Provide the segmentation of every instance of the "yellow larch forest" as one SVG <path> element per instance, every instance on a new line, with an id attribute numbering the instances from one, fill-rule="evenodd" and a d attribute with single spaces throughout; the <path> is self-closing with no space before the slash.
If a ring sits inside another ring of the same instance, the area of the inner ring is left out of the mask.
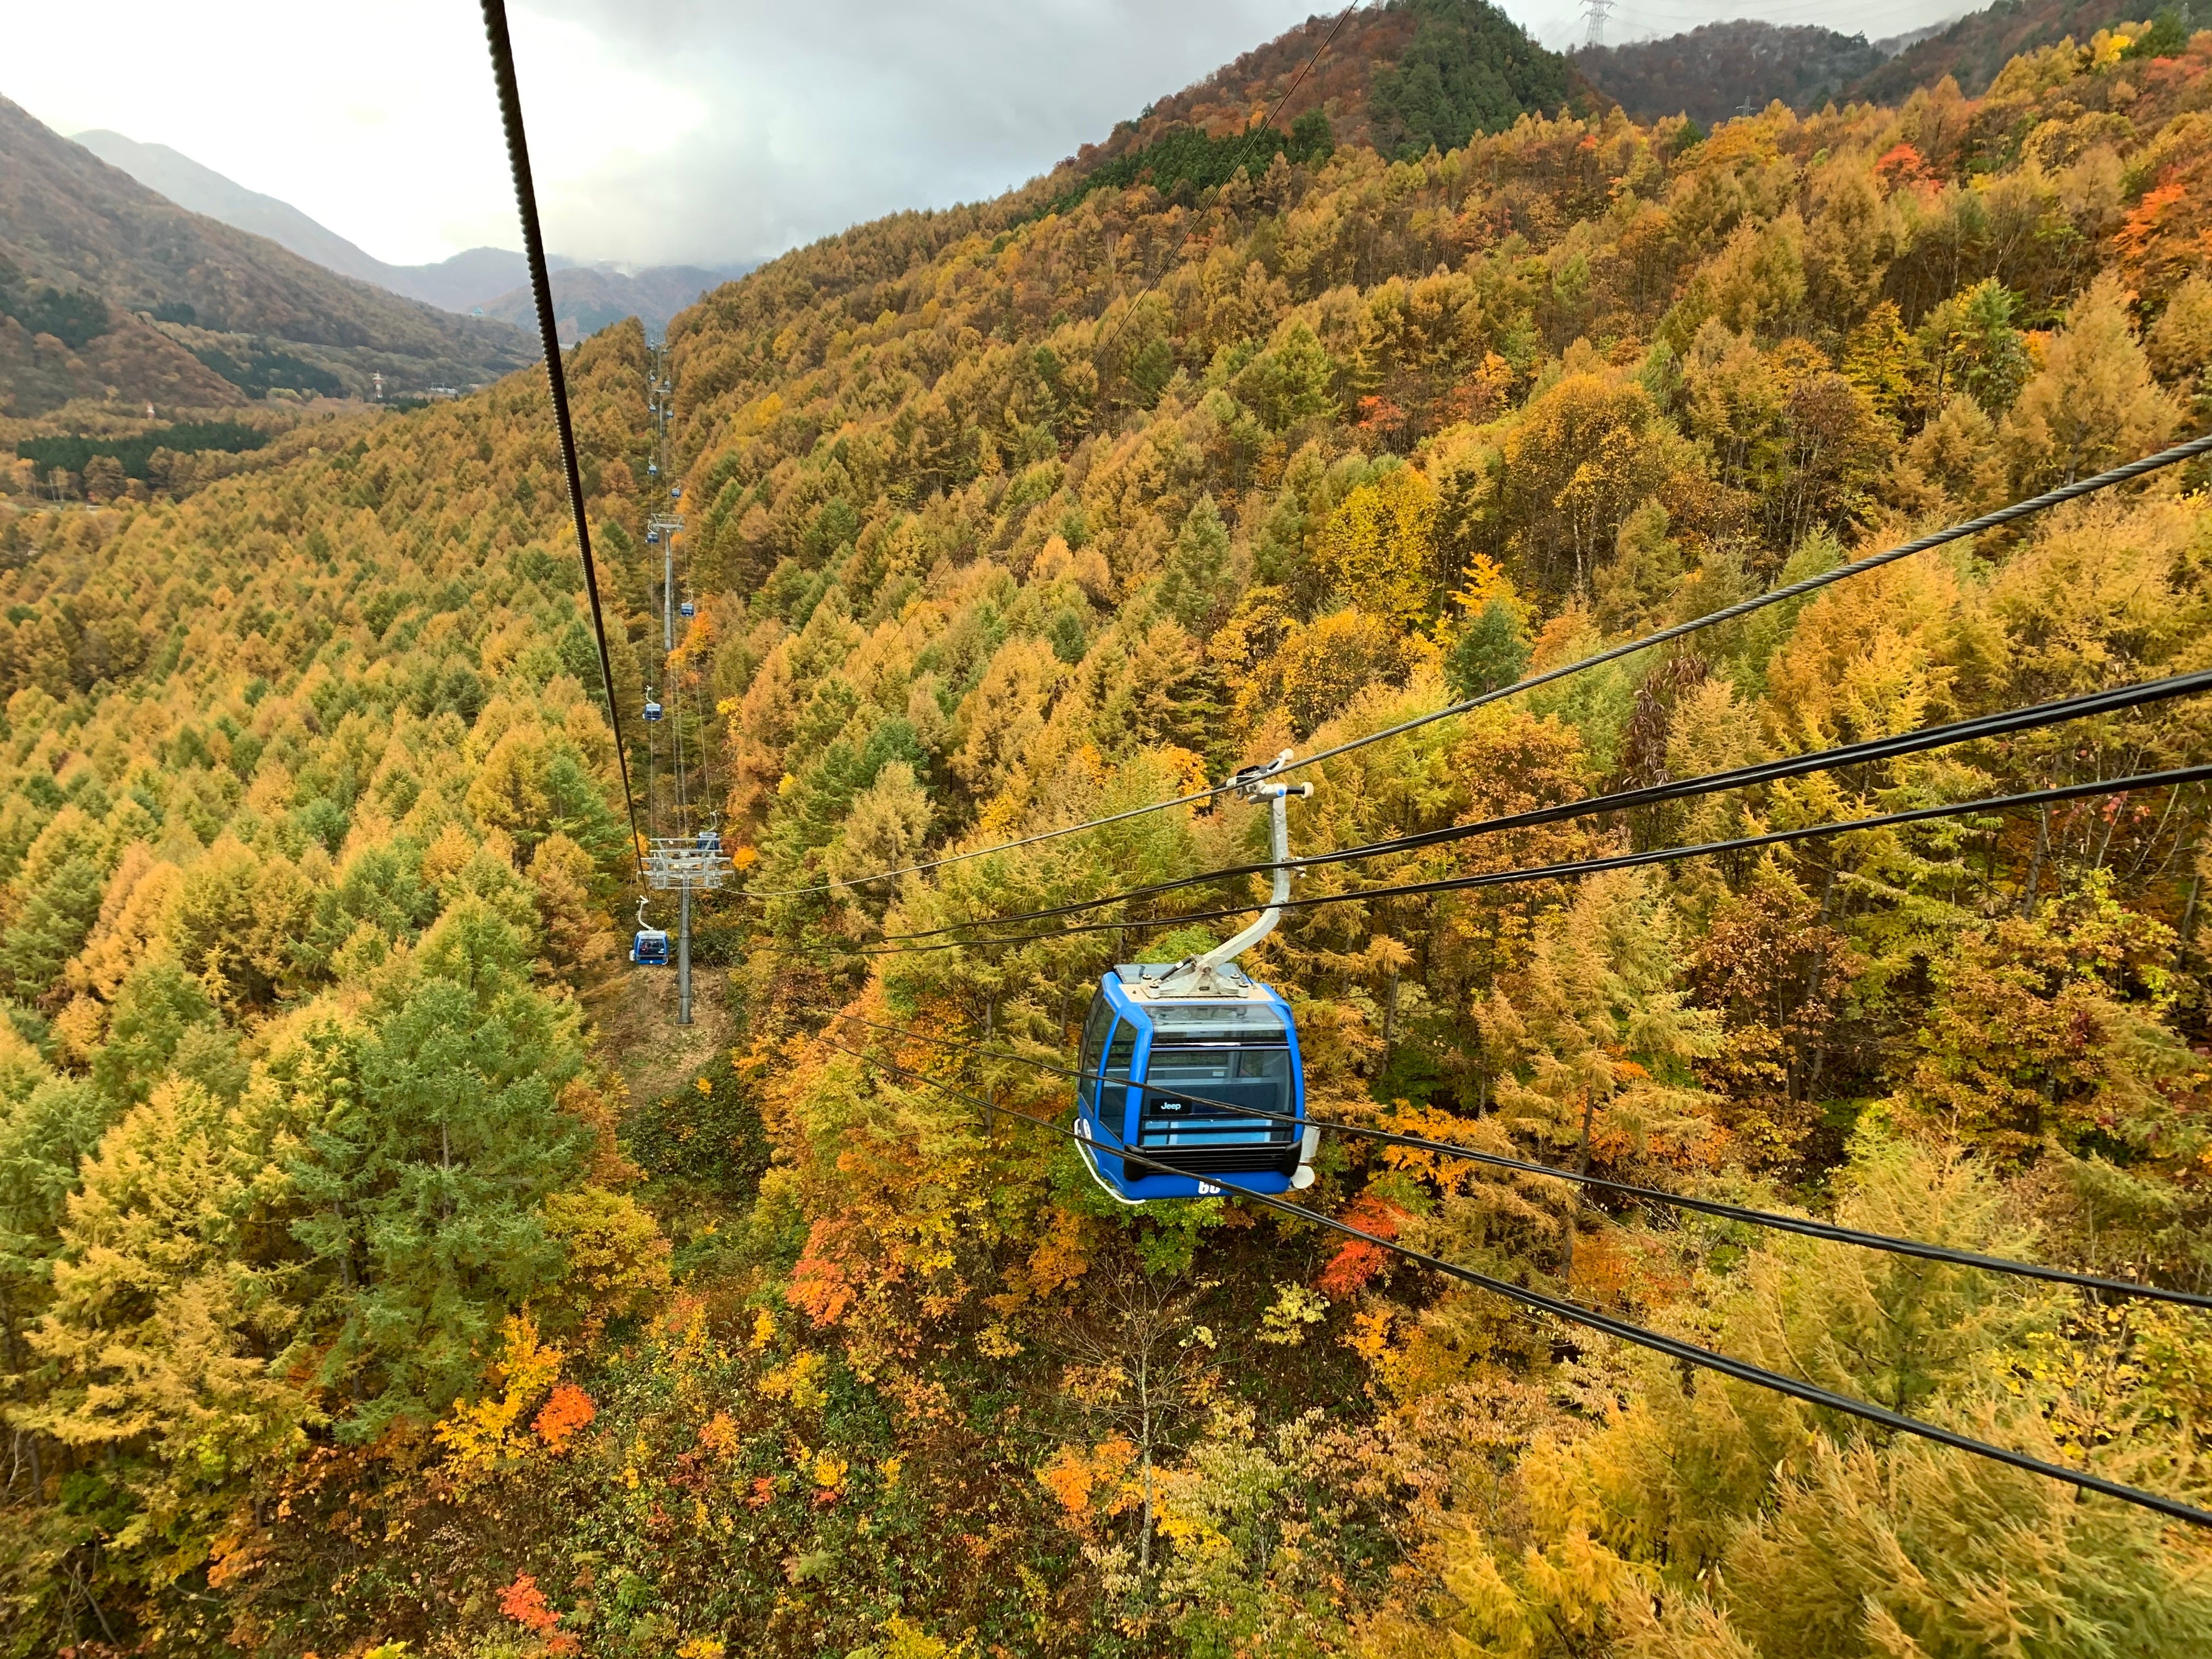
<path id="1" fill-rule="evenodd" d="M 1327 747 L 2153 449 L 2212 423 L 2212 44 L 2124 27 L 2014 60 L 1985 94 L 1693 124 L 1563 112 L 1399 160 L 1314 129 L 1226 183 L 1040 181 L 994 203 L 873 222 L 776 261 L 682 314 L 658 356 L 633 324 L 595 336 L 569 366 L 629 763 L 665 834 L 679 728 L 747 888 L 702 902 L 696 943 L 719 1046 L 673 1071 L 650 969 L 626 966 L 630 840 L 541 375 L 415 412 L 302 425 L 246 471 L 97 509 L 0 503 L 0 1396 L 9 1437 L 0 1538 L 0 1652 L 424 1656 L 1638 1656 L 2178 1655 L 2212 1645 L 2212 1539 L 2188 1526 L 1665 1363 L 1260 1208 L 1218 1198 L 1124 1210 L 1060 1143 L 848 1050 L 1065 1122 L 1065 1080 L 923 1036 L 1066 1063 L 1102 972 L 1185 957 L 1262 890 L 1247 877 L 1161 895 L 1114 929 L 921 952 L 888 939 L 1264 857 L 1262 817 L 1242 803 L 1174 810 L 885 884 L 823 885 L 1181 793 L 1283 750 Z M 1745 857 L 1302 909 L 1249 960 L 1296 1008 L 1314 1112 L 1644 1183 L 2201 1291 L 2212 1284 L 2212 1021 L 2203 951 L 2207 799 L 2202 784 L 1808 841 Z M 1298 851 L 1351 846 L 2208 666 L 2212 512 L 2199 464 L 1326 762 L 1292 817 Z M 2212 1504 L 2212 1317 L 1782 1236 L 1333 1134 L 1304 1202 L 1374 1232 L 2034 1455 Z M 1312 869 L 1303 897 L 1688 843 L 2205 761 L 2208 710 L 2190 699 L 1838 772 Z M 647 517 L 682 485 L 681 579 L 699 611 L 665 671 Z M 669 475 L 649 474 L 648 367 L 673 381 Z"/>

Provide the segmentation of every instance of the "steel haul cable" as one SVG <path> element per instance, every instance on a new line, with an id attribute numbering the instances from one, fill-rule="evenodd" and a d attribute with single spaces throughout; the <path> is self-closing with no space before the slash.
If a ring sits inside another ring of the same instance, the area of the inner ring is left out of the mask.
<path id="1" fill-rule="evenodd" d="M 1917 1418 L 1740 1360 L 1565 1299 L 1480 1273 L 1280 1199 L 1208 1176 L 1224 1195 L 1241 1198 L 1384 1250 L 1530 1309 L 1735 1380 L 1782 1394 L 1809 1405 L 1850 1416 L 2210 1529 L 2212 1512 L 2120 1482 L 2003 1448 Z M 1080 1137 L 1056 1123 L 990 1102 L 919 1072 L 817 1035 L 810 1039 L 887 1072 L 939 1091 L 994 1118 L 1013 1119 L 1073 1142 Z M 1125 1148 L 1114 1154 L 1128 1163 L 1170 1173 L 1184 1173 Z"/>
<path id="2" fill-rule="evenodd" d="M 1133 1089 L 1152 1097 L 1293 1127 L 1311 1127 L 1534 1176 L 1565 1181 L 1626 1197 L 1832 1243 L 2105 1293 L 2212 1310 L 2212 1296 L 1996 1256 L 1654 1188 L 1528 1161 L 1451 1142 L 1312 1116 L 1299 1117 L 1194 1095 L 1172 1088 L 1080 1069 L 868 1019 L 850 1012 L 796 1003 L 801 1010 L 918 1042 L 994 1059 L 1075 1080 Z"/>
<path id="3" fill-rule="evenodd" d="M 712 690 L 702 673 L 697 688 L 701 726 L 698 740 L 698 769 L 702 811 L 708 816 L 709 828 L 718 823 L 720 813 L 714 799 L 711 775 L 711 761 L 715 738 L 714 714 Z"/>
<path id="4" fill-rule="evenodd" d="M 684 714 L 683 686 L 673 648 L 664 655 L 664 678 L 670 686 L 667 708 L 677 776 L 677 787 L 674 828 L 678 836 L 690 834 L 689 787 L 683 732 Z M 675 616 L 676 531 L 672 524 L 664 528 L 666 558 L 663 599 L 664 615 Z M 665 427 L 659 447 L 663 461 L 667 461 Z"/>
<path id="5" fill-rule="evenodd" d="M 492 61 L 567 483 L 583 569 L 593 631 L 608 701 L 608 714 L 631 834 L 631 848 L 641 881 L 645 874 L 637 811 L 629 777 L 574 435 L 566 386 L 556 321 L 536 201 L 504 0 L 481 0 Z"/>
<path id="6" fill-rule="evenodd" d="M 1292 859 L 1283 866 L 1296 871 L 1418 850 L 1478 836 L 1589 816 L 1626 811 L 1923 752 L 1926 750 L 2020 732 L 2212 690 L 2212 669 L 2022 708 L 1687 779 L 1652 785 Z M 975 928 L 1051 919 L 1237 877 L 1271 872 L 1276 866 L 1262 862 L 1224 866 L 1089 899 L 883 936 L 885 942 L 904 942 Z"/>
<path id="7" fill-rule="evenodd" d="M 2212 432 L 2152 454 L 2021 501 L 1699 617 L 1294 760 L 1284 771 L 1302 769 L 1576 674 L 1796 599 L 1912 555 L 1986 532 L 2211 453 Z M 749 888 L 743 897 L 793 896 L 866 885 L 1012 851 L 1184 805 L 1196 805 L 1232 792 L 1237 786 L 1231 781 L 1141 806 L 869 875 L 783 888 Z"/>
<path id="8" fill-rule="evenodd" d="M 684 711 L 681 684 L 676 675 L 675 664 L 672 656 L 665 659 L 664 666 L 673 685 L 668 706 L 672 744 L 677 771 L 677 793 L 674 827 L 678 836 L 688 834 L 688 781 L 686 775 L 682 730 Z"/>
<path id="9" fill-rule="evenodd" d="M 1287 911 L 1536 881 L 1567 879 L 1612 871 L 1672 863 L 1695 857 L 1723 856 L 1817 838 L 1891 828 L 1942 818 L 2052 805 L 2100 795 L 2170 787 L 2212 781 L 2212 763 L 2193 766 L 1887 813 L 1861 818 L 1783 830 L 1717 842 L 1348 890 L 1342 893 L 1285 899 L 1273 908 Z M 1251 903 L 1152 918 L 1076 924 L 1032 933 L 927 944 L 854 946 L 842 954 L 889 956 L 1027 944 L 1077 935 L 1164 927 L 1244 915 L 1259 907 Z M 807 947 L 800 953 L 841 954 L 830 947 Z"/>

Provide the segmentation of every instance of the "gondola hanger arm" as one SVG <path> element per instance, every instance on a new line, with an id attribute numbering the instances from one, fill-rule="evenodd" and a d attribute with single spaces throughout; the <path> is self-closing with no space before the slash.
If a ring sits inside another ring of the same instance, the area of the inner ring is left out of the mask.
<path id="1" fill-rule="evenodd" d="M 1311 797 L 1312 782 L 1285 783 L 1275 776 L 1292 762 L 1295 751 L 1285 749 L 1267 766 L 1245 769 L 1232 780 L 1238 798 L 1268 804 L 1272 841 L 1273 889 L 1270 903 L 1249 926 L 1208 951 L 1188 959 L 1147 988 L 1155 998 L 1199 997 L 1236 994 L 1237 989 L 1223 984 L 1219 972 L 1273 932 L 1291 893 L 1286 803 L 1290 796 Z"/>

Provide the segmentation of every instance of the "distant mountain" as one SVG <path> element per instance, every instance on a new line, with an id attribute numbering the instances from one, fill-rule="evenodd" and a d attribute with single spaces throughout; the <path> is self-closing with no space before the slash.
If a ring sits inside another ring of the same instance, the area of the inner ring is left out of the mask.
<path id="1" fill-rule="evenodd" d="M 1898 103 L 1916 88 L 1933 85 L 1949 75 L 1969 96 L 1979 96 L 2013 57 L 2056 44 L 2069 36 L 2085 46 L 2098 30 L 2124 21 L 2141 21 L 2171 14 L 2184 41 L 2192 29 L 2212 27 L 2212 0 L 2181 0 L 2179 4 L 2142 0 L 2131 7 L 2108 0 L 1996 0 L 1996 3 L 1966 15 L 1920 40 L 1852 84 L 1850 95 L 1873 102 Z"/>
<path id="2" fill-rule="evenodd" d="M 521 252 L 488 246 L 470 249 L 433 264 L 388 264 L 281 199 L 249 190 L 167 145 L 141 143 L 112 131 L 94 130 L 75 134 L 75 142 L 179 205 L 272 240 L 326 269 L 452 312 L 504 320 L 535 335 L 538 323 L 527 286 L 527 264 Z M 556 255 L 549 258 L 564 341 L 573 341 L 629 315 L 637 314 L 653 335 L 664 331 L 670 317 L 712 288 L 752 268 L 751 264 L 715 268 L 666 265 L 625 274 L 611 264 L 586 266 Z"/>
<path id="3" fill-rule="evenodd" d="M 569 266 L 550 273 L 561 340 L 569 344 L 629 316 L 637 316 L 654 338 L 664 334 L 671 319 L 705 294 L 753 268 L 750 265 L 712 269 L 691 266 L 660 266 L 627 275 L 611 266 Z M 534 331 L 537 325 L 534 296 L 524 283 L 479 307 L 479 313 Z"/>
<path id="4" fill-rule="evenodd" d="M 281 199 L 249 190 L 167 145 L 140 143 L 112 131 L 94 130 L 74 134 L 74 142 L 180 207 L 276 242 L 297 254 L 339 274 L 406 293 L 389 279 L 395 270 Z M 409 297 L 428 299 L 428 295 L 412 293 Z"/>
<path id="5" fill-rule="evenodd" d="M 165 144 L 142 143 L 106 129 L 74 134 L 75 142 L 174 204 L 233 227 L 268 239 L 328 270 L 455 313 L 466 314 L 487 300 L 526 280 L 526 264 L 521 253 L 488 246 L 470 249 L 439 263 L 410 266 L 392 264 L 378 258 L 285 201 L 246 188 Z M 550 262 L 556 266 L 569 263 L 556 257 Z"/>
<path id="6" fill-rule="evenodd" d="M 249 397 L 281 386 L 305 392 L 367 395 L 380 374 L 387 392 L 480 384 L 531 361 L 538 353 L 533 338 L 494 319 L 458 317 L 335 273 L 269 240 L 180 207 L 0 98 L 0 291 L 8 294 L 0 399 L 18 414 L 52 405 L 64 381 L 79 395 L 181 404 L 213 387 L 205 375 L 184 371 L 179 354 Z M 88 353 L 117 355 L 120 379 L 93 371 Z M 82 371 L 60 364 L 42 335 L 78 359 Z"/>
<path id="7" fill-rule="evenodd" d="M 1864 39 L 1814 26 L 1783 26 L 1747 19 L 1711 23 L 1668 39 L 1577 49 L 1570 55 L 1575 66 L 1592 84 L 1641 120 L 1685 112 L 1705 126 L 1735 115 L 1756 112 L 1778 100 L 1802 113 L 1814 109 L 1882 64 L 1884 54 Z"/>
<path id="8" fill-rule="evenodd" d="M 445 309 L 463 314 L 472 313 L 489 298 L 527 281 L 527 261 L 522 252 L 486 246 L 465 250 L 439 263 L 407 266 L 387 266 L 384 285 Z M 549 267 L 559 270 L 572 263 L 558 255 L 548 255 Z"/>

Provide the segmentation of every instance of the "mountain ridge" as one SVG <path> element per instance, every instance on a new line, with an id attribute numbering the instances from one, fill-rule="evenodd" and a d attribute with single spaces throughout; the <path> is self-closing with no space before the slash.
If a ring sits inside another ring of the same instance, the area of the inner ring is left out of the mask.
<path id="1" fill-rule="evenodd" d="M 112 130 L 94 129 L 66 135 L 75 143 L 177 205 L 246 232 L 266 238 L 336 273 L 381 286 L 415 299 L 437 303 L 426 294 L 409 292 L 389 279 L 398 270 L 282 199 L 248 189 L 169 146 L 140 143 Z"/>
<path id="2" fill-rule="evenodd" d="M 142 143 L 110 130 L 94 128 L 72 135 L 73 141 L 181 207 L 277 242 L 296 254 L 335 272 L 459 315 L 489 317 L 536 333 L 537 322 L 527 289 L 527 264 L 520 252 L 486 246 L 465 250 L 440 262 L 396 265 L 379 258 L 283 199 L 250 190 L 167 145 Z M 564 343 L 574 343 L 576 325 L 590 318 L 588 332 L 630 314 L 639 315 L 653 335 L 663 331 L 673 313 L 696 300 L 700 291 L 751 270 L 757 261 L 713 266 L 665 265 L 624 272 L 611 263 L 589 264 L 554 254 L 548 260 Z"/>
<path id="3" fill-rule="evenodd" d="M 116 328 L 135 315 L 222 377 L 246 390 L 276 385 L 368 396 L 380 373 L 400 390 L 482 383 L 534 358 L 535 338 L 500 321 L 459 317 L 328 270 L 270 240 L 178 206 L 86 149 L 61 137 L 12 102 L 0 98 L 0 257 L 27 283 L 88 297 Z M 88 322 L 87 342 L 111 331 Z M 126 401 L 143 396 L 139 387 L 118 386 Z"/>

